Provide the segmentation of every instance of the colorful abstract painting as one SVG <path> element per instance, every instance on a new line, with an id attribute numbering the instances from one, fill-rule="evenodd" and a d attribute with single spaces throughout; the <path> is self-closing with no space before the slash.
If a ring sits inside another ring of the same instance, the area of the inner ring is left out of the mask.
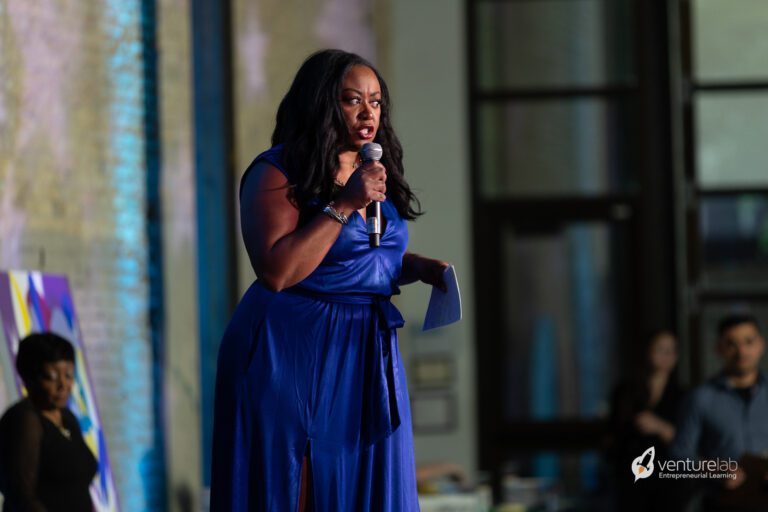
<path id="1" fill-rule="evenodd" d="M 0 359 L 2 359 L 3 379 L 7 395 L 13 396 L 14 389 L 16 399 L 27 394 L 19 377 L 13 372 L 14 378 L 9 378 L 20 340 L 33 332 L 48 331 L 55 332 L 70 341 L 76 349 L 75 382 L 69 404 L 70 409 L 79 420 L 84 440 L 99 462 L 99 471 L 91 486 L 91 493 L 95 512 L 111 512 L 119 510 L 117 497 L 108 458 L 105 440 L 88 371 L 79 325 L 67 278 L 61 275 L 54 275 L 37 272 L 12 271 L 0 273 L 0 319 L 2 323 L 2 333 L 5 343 L 0 344 Z"/>

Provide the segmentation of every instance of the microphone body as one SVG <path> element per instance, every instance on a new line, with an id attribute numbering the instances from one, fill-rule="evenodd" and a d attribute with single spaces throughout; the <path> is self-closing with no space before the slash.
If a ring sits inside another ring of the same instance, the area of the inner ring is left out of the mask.
<path id="1" fill-rule="evenodd" d="M 369 247 L 374 248 L 380 246 L 381 228 L 381 215 L 380 202 L 374 200 L 366 209 L 367 230 L 369 238 Z"/>
<path id="2" fill-rule="evenodd" d="M 381 235 L 381 202 L 374 201 L 366 207 L 366 214 L 367 230 L 369 237 L 369 246 L 372 248 L 379 247 Z M 378 161 L 382 158 L 383 151 L 380 144 L 375 143 L 365 143 L 362 147 L 360 151 L 361 158 L 363 162 L 372 161 Z"/>

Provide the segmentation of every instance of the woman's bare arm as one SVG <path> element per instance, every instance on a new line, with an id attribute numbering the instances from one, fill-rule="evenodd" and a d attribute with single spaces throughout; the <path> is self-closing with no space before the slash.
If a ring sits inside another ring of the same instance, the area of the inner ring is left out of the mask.
<path id="1" fill-rule="evenodd" d="M 240 214 L 243 237 L 253 267 L 259 279 L 270 289 L 279 291 L 301 281 L 317 268 L 341 232 L 341 223 L 325 215 L 319 213 L 305 225 L 298 229 L 299 211 L 290 199 L 290 186 L 285 176 L 271 164 L 261 162 L 251 171 L 255 174 L 245 181 L 242 194 Z M 384 189 L 384 168 L 379 164 L 372 164 L 361 170 L 365 173 L 347 182 L 346 193 L 335 202 L 335 209 L 347 216 L 366 204 L 369 196 L 381 199 Z"/>
<path id="2" fill-rule="evenodd" d="M 429 258 L 410 252 L 405 252 L 402 261 L 402 270 L 398 285 L 406 285 L 418 281 L 437 287 L 443 291 L 446 291 L 446 285 L 443 279 L 443 272 L 450 264 L 443 261 Z"/>

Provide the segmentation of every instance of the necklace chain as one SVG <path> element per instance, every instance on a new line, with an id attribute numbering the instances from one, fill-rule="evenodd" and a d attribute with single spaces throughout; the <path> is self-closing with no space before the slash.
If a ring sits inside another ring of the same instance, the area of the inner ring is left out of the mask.
<path id="1" fill-rule="evenodd" d="M 56 427 L 65 438 L 69 440 L 71 439 L 71 432 L 69 429 L 65 428 L 63 424 L 63 420 L 62 419 L 61 423 L 56 421 L 52 418 L 48 417 L 48 418 L 52 424 Z"/>
<path id="2" fill-rule="evenodd" d="M 62 426 L 57 426 L 59 430 L 65 438 L 70 439 L 71 439 L 71 434 L 70 430 L 65 428 Z"/>
<path id="3" fill-rule="evenodd" d="M 362 162 L 361 157 L 360 159 L 359 153 L 355 161 L 351 163 L 341 162 L 340 161 L 340 165 L 351 165 L 351 166 L 353 170 L 357 168 Z M 338 178 L 334 177 L 334 184 L 340 187 L 344 187 L 346 183 L 342 183 Z"/>

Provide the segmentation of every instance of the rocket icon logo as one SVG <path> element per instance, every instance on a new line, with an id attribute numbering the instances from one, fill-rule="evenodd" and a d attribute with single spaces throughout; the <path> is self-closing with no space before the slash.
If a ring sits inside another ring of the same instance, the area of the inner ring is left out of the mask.
<path id="1" fill-rule="evenodd" d="M 634 459 L 631 466 L 632 472 L 635 476 L 635 483 L 639 479 L 644 479 L 650 477 L 654 471 L 654 466 L 655 448 L 652 446 L 645 451 L 642 455 Z"/>

